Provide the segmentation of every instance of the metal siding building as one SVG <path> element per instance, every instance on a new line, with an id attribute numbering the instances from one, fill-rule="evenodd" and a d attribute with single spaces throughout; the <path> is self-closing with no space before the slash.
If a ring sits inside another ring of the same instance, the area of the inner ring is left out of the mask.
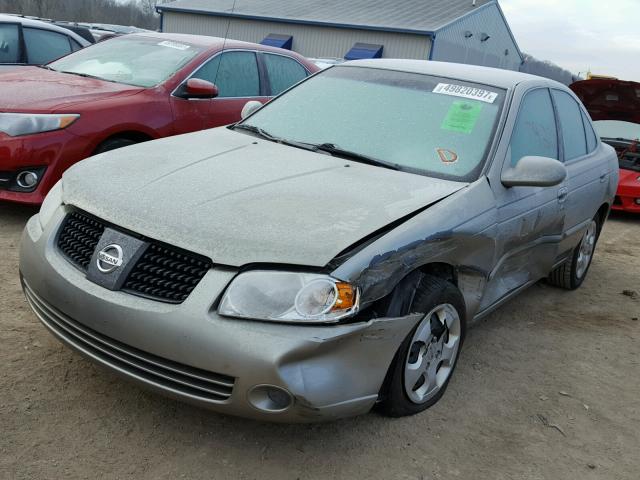
<path id="1" fill-rule="evenodd" d="M 471 14 L 468 14 L 457 21 L 443 28 L 437 33 L 431 57 L 434 60 L 471 64 L 515 70 L 519 70 L 523 59 L 506 21 L 498 4 L 493 2 L 484 5 Z M 486 41 L 484 35 L 488 36 Z"/>
<path id="2" fill-rule="evenodd" d="M 179 0 L 157 6 L 162 17 L 161 24 L 165 32 L 209 35 L 259 43 L 272 33 L 293 37 L 292 49 L 308 57 L 343 57 L 358 43 L 382 46 L 382 57 L 393 58 L 429 59 L 491 66 L 518 70 L 522 62 L 522 56 L 496 0 L 405 0 L 398 2 L 383 0 L 326 0 L 322 1 L 302 0 L 295 2 L 284 0 Z"/>

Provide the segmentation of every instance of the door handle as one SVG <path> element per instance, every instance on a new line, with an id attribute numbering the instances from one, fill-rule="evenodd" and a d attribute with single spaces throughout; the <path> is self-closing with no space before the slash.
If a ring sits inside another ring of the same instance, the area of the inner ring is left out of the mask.
<path id="1" fill-rule="evenodd" d="M 558 198 L 558 203 L 563 203 L 566 201 L 568 194 L 568 189 L 565 187 L 558 189 L 557 199 Z"/>
<path id="2" fill-rule="evenodd" d="M 604 183 L 607 179 L 608 175 L 609 172 L 605 171 L 603 172 L 602 172 L 599 178 L 600 179 L 600 183 Z"/>

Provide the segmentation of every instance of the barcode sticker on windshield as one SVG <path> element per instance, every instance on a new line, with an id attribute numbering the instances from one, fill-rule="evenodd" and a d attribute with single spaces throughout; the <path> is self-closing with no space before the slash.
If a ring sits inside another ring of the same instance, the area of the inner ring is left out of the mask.
<path id="1" fill-rule="evenodd" d="M 452 84 L 440 83 L 434 88 L 433 93 L 448 95 L 482 101 L 488 103 L 494 103 L 498 96 L 498 93 L 478 88 Z"/>
<path id="2" fill-rule="evenodd" d="M 171 41 L 163 41 L 158 43 L 159 46 L 163 46 L 180 50 L 186 50 L 190 48 L 190 46 L 189 45 Z"/>

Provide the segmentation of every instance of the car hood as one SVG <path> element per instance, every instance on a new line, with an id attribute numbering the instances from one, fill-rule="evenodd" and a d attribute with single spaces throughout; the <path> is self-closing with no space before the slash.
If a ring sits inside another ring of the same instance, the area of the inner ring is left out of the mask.
<path id="1" fill-rule="evenodd" d="M 4 72 L 0 70 L 0 111 L 44 112 L 73 106 L 79 103 L 90 102 L 116 96 L 131 95 L 140 92 L 142 88 L 123 84 L 82 77 L 75 75 L 56 72 L 36 67 L 22 67 Z"/>
<path id="2" fill-rule="evenodd" d="M 63 179 L 63 201 L 126 229 L 209 257 L 217 264 L 240 266 L 253 263 L 291 264 L 322 267 L 339 253 L 368 235 L 465 187 L 466 183 L 447 181 L 372 166 L 269 142 L 223 128 L 218 128 L 141 144 L 95 156 L 77 164 L 65 173 Z"/>
<path id="3" fill-rule="evenodd" d="M 593 120 L 615 120 L 631 122 L 640 124 L 640 83 L 613 79 L 593 79 L 573 83 L 570 87 L 583 103 Z"/>

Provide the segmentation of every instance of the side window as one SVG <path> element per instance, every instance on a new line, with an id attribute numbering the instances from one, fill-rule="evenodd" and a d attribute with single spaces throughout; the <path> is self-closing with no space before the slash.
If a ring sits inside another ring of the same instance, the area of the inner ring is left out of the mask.
<path id="1" fill-rule="evenodd" d="M 17 25 L 13 24 L 4 24 L 0 23 L 0 64 L 5 63 L 17 63 L 21 60 L 20 55 L 19 29 Z"/>
<path id="2" fill-rule="evenodd" d="M 73 52 L 80 50 L 83 48 L 78 42 L 71 38 L 69 38 L 70 44 L 71 44 L 71 48 Z"/>
<path id="3" fill-rule="evenodd" d="M 260 95 L 260 84 L 258 68 L 255 53 L 251 52 L 226 52 L 213 58 L 194 74 L 192 78 L 199 78 L 216 84 L 219 90 L 219 97 L 252 97 Z"/>
<path id="4" fill-rule="evenodd" d="M 548 89 L 537 89 L 526 94 L 520 108 L 518 117 L 511 140 L 511 165 L 515 166 L 524 156 L 540 156 L 558 159 L 558 141 L 557 130 L 553 106 Z"/>
<path id="5" fill-rule="evenodd" d="M 296 83 L 305 78 L 308 74 L 306 70 L 296 61 L 285 56 L 264 53 L 263 57 L 270 83 L 271 89 L 271 95 L 276 96 Z"/>
<path id="6" fill-rule="evenodd" d="M 567 161 L 586 155 L 587 149 L 585 131 L 581 113 L 581 109 L 576 101 L 567 93 L 557 90 L 553 90 L 553 96 L 556 103 L 560 124 L 562 131 L 565 159 Z"/>
<path id="7" fill-rule="evenodd" d="M 71 53 L 71 48 L 69 40 L 67 36 L 59 33 L 33 28 L 24 28 L 23 33 L 27 51 L 28 63 L 34 65 L 44 64 Z"/>
<path id="8" fill-rule="evenodd" d="M 591 120 L 589 118 L 581 108 L 581 112 L 585 130 L 587 143 L 587 152 L 590 153 L 596 149 L 597 145 L 597 137 L 594 130 Z"/>

